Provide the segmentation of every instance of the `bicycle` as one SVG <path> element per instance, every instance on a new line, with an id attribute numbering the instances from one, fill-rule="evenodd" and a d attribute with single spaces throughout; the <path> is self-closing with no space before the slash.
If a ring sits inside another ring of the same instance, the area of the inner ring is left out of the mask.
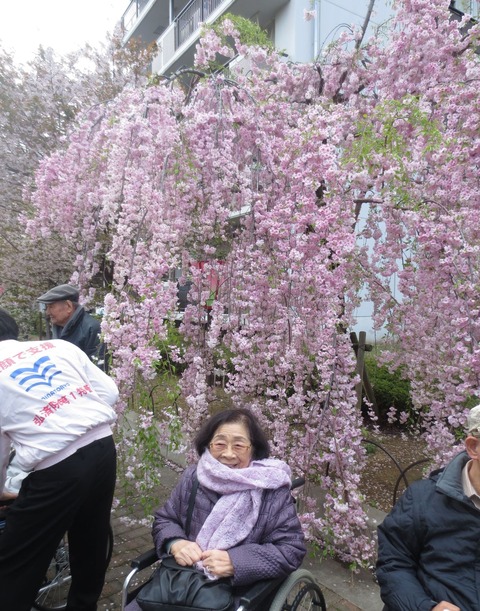
<path id="1" fill-rule="evenodd" d="M 69 558 L 68 535 L 67 532 L 60 542 L 51 561 L 42 584 L 37 594 L 33 607 L 38 611 L 60 611 L 66 608 L 68 593 L 71 579 Z M 110 524 L 106 553 L 106 561 L 108 566 L 112 555 L 114 538 L 112 526 Z M 0 535 L 5 525 L 5 516 L 0 517 Z"/>

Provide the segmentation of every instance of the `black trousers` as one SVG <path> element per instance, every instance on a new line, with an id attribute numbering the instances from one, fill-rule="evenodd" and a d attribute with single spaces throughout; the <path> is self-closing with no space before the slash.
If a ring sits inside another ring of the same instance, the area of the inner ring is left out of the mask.
<path id="1" fill-rule="evenodd" d="M 0 605 L 2 609 L 13 611 L 30 611 L 51 559 L 61 538 L 68 530 L 70 561 L 72 578 L 67 605 L 68 611 L 95 611 L 104 583 L 107 566 L 106 555 L 111 510 L 116 478 L 116 452 L 112 436 L 91 443 L 56 465 L 29 474 L 23 482 L 19 495 L 8 511 L 5 530 L 0 537 Z"/>

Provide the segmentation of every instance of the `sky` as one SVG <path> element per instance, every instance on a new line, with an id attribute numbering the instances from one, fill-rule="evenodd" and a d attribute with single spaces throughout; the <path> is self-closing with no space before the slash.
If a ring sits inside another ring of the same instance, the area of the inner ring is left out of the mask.
<path id="1" fill-rule="evenodd" d="M 17 63 L 25 63 L 32 59 L 39 46 L 50 47 L 60 56 L 83 47 L 88 42 L 94 46 L 105 40 L 107 32 L 111 33 L 129 4 L 129 0 L 25 0 L 3 1 L 0 16 L 0 44 L 9 52 L 13 52 Z"/>

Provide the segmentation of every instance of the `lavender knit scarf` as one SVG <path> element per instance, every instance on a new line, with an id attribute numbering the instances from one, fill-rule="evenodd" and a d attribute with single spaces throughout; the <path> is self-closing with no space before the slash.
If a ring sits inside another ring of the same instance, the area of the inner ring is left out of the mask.
<path id="1" fill-rule="evenodd" d="M 286 463 L 277 459 L 267 459 L 252 461 L 248 467 L 240 469 L 232 469 L 215 460 L 207 449 L 201 456 L 197 466 L 197 478 L 201 485 L 222 495 L 205 521 L 197 537 L 196 542 L 202 550 L 217 549 L 226 550 L 234 546 L 246 538 L 253 528 L 258 518 L 262 496 L 262 490 L 267 489 L 274 489 L 291 484 L 291 471 Z M 202 563 L 198 563 L 200 569 Z"/>

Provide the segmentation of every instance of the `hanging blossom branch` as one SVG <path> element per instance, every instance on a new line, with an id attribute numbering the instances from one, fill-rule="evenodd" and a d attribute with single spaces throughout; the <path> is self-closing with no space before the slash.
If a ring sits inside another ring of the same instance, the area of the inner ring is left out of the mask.
<path id="1" fill-rule="evenodd" d="M 454 428 L 464 420 L 465 398 L 477 392 L 480 363 L 478 349 L 469 343 L 480 331 L 471 314 L 479 310 L 475 250 L 478 239 L 478 114 L 473 104 L 479 62 L 474 53 L 456 53 L 466 45 L 442 0 L 404 0 L 398 3 L 387 41 L 372 37 L 364 47 L 354 45 L 365 33 L 347 33 L 315 66 L 287 64 L 277 53 L 244 44 L 233 24 L 226 19 L 223 32 L 234 40 L 231 48 L 213 31 L 206 31 L 198 47 L 193 81 L 185 93 L 178 76 L 148 88 L 126 90 L 104 108 L 91 110 L 72 134 L 68 149 L 43 161 L 32 200 L 37 212 L 32 228 L 46 232 L 60 224 L 67 244 L 81 252 L 87 243 L 92 256 L 77 262 L 85 288 L 95 278 L 100 252 L 113 267 L 112 285 L 105 299 L 104 335 L 113 352 L 113 372 L 127 398 L 138 381 L 145 386 L 162 365 L 162 351 L 176 307 L 176 284 L 168 274 L 177 266 L 193 284 L 181 328 L 184 345 L 170 350 L 184 370 L 180 382 L 185 400 L 177 415 L 187 441 L 209 410 L 215 391 L 207 382 L 217 367 L 229 371 L 227 389 L 234 405 L 250 405 L 271 433 L 272 450 L 324 489 L 326 501 L 322 512 L 309 497 L 302 520 L 310 537 L 353 563 L 370 563 L 374 552 L 358 487 L 365 456 L 361 443 L 361 418 L 356 408 L 354 357 L 346 331 L 354 321 L 353 311 L 361 284 L 369 284 L 378 326 L 386 323 L 402 347 L 399 363 L 408 363 L 416 408 L 422 416 L 428 441 L 439 451 L 452 443 Z M 249 75 L 209 73 L 218 54 L 243 54 L 252 66 Z M 362 234 L 371 241 L 371 248 L 358 248 L 355 233 L 361 204 L 366 217 Z M 392 274 L 397 273 L 402 297 L 393 301 L 384 288 Z M 431 200 L 452 211 L 452 215 L 431 215 Z M 457 255 L 459 243 L 473 255 L 465 267 Z"/>
<path id="2" fill-rule="evenodd" d="M 376 304 L 379 325 L 386 321 L 397 338 L 401 349 L 391 356 L 391 362 L 408 365 L 415 407 L 423 417 L 421 424 L 430 448 L 436 449 L 436 460 L 440 464 L 448 459 L 455 441 L 455 430 L 464 423 L 465 409 L 478 393 L 478 298 L 473 288 L 477 281 L 478 269 L 476 262 L 477 224 L 474 200 L 478 197 L 478 181 L 472 170 L 478 159 L 477 151 L 478 133 L 473 126 L 479 118 L 473 104 L 475 87 L 467 83 L 479 76 L 479 64 L 474 52 L 478 35 L 478 25 L 473 27 L 465 39 L 441 2 L 424 3 L 399 2 L 395 29 L 391 34 L 392 52 L 371 47 L 370 56 L 377 63 L 378 77 L 372 85 L 381 102 L 387 92 L 391 102 L 389 116 L 384 113 L 386 104 L 376 106 L 373 123 L 380 120 L 375 130 L 363 131 L 362 142 L 370 152 L 362 158 L 362 164 L 377 192 L 395 206 L 383 206 L 382 214 L 368 215 L 367 230 L 371 236 L 382 234 L 382 239 L 374 241 L 369 264 L 373 263 L 371 278 L 397 272 L 402 300 L 392 309 L 390 296 L 384 296 L 371 284 L 371 296 Z M 423 32 L 412 24 L 412 10 L 423 23 Z M 400 267 L 402 242 L 409 253 L 405 265 Z M 430 51 L 436 44 L 441 51 L 432 63 Z M 388 125 L 394 126 L 387 139 L 383 127 Z M 401 104 L 408 112 L 398 113 Z M 423 49 L 420 55 L 412 49 Z"/>

